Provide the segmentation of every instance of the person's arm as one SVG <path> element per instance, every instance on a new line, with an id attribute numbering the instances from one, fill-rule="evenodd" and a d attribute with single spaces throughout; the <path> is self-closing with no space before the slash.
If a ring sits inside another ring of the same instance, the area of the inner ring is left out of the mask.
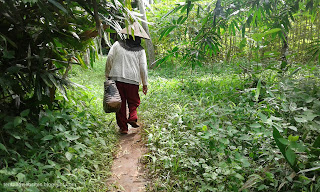
<path id="1" fill-rule="evenodd" d="M 146 96 L 148 89 L 148 79 L 147 62 L 145 50 L 143 50 L 140 56 L 139 62 L 140 66 L 140 73 L 141 79 L 143 86 L 143 92 Z"/>
<path id="2" fill-rule="evenodd" d="M 148 89 L 147 85 L 143 85 L 143 92 L 146 96 Z"/>

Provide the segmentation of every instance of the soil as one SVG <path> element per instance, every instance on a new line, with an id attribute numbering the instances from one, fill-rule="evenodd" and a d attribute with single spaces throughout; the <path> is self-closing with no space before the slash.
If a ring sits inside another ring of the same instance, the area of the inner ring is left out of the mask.
<path id="1" fill-rule="evenodd" d="M 147 181 L 144 177 L 145 176 L 144 171 L 143 165 L 141 162 L 143 155 L 147 152 L 147 148 L 145 146 L 141 137 L 141 128 L 133 128 L 129 127 L 129 130 L 128 134 L 120 136 L 120 140 L 119 149 L 117 154 L 114 159 L 113 165 L 111 170 L 112 176 L 108 182 L 110 191 L 115 192 L 144 192 L 146 187 Z"/>

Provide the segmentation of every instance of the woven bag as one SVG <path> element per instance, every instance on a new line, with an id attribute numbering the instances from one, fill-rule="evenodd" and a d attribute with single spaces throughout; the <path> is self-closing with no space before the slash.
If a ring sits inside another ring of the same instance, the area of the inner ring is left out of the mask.
<path id="1" fill-rule="evenodd" d="M 115 82 L 114 80 L 106 80 L 104 83 L 104 95 L 103 104 L 103 108 L 106 113 L 110 113 L 119 111 L 122 102 L 121 99 L 120 95 Z"/>

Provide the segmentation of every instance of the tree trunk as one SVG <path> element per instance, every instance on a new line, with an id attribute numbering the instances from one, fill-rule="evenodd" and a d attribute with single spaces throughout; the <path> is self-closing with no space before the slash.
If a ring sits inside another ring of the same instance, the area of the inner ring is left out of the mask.
<path id="1" fill-rule="evenodd" d="M 309 36 L 310 42 L 313 42 L 313 23 L 311 17 L 310 20 L 310 29 Z"/>
<path id="2" fill-rule="evenodd" d="M 283 45 L 281 51 L 281 66 L 280 66 L 282 71 L 284 72 L 287 71 L 288 67 L 287 54 L 289 46 L 288 43 L 288 37 L 286 32 L 284 31 L 283 30 L 283 35 L 284 39 L 282 41 Z"/>
<path id="3" fill-rule="evenodd" d="M 155 58 L 154 49 L 151 37 L 149 31 L 148 24 L 144 22 L 142 22 L 142 26 L 149 36 L 150 38 L 150 40 L 147 40 L 146 38 L 146 44 L 148 57 L 150 69 L 151 67 L 152 69 L 155 63 Z M 146 21 L 147 21 L 146 13 L 145 11 L 145 7 L 143 1 L 144 0 L 138 0 L 138 4 L 140 12 L 142 15 L 142 19 Z"/>

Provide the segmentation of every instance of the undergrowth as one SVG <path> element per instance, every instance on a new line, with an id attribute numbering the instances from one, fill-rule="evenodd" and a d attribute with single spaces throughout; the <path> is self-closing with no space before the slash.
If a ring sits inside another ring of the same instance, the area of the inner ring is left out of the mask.
<path id="1" fill-rule="evenodd" d="M 84 89 L 77 87 L 68 91 L 68 101 L 57 95 L 55 99 L 57 104 L 51 109 L 45 108 L 41 111 L 39 116 L 35 117 L 29 109 L 24 110 L 19 116 L 1 116 L 5 121 L 3 128 L 5 132 L 1 133 L 0 152 L 0 191 L 107 191 L 106 181 L 110 173 L 110 169 L 115 145 L 118 139 L 113 115 L 107 115 L 103 112 L 102 105 L 102 99 L 104 75 L 104 60 L 99 60 L 94 69 L 88 70 L 74 68 L 71 76 L 71 80 L 76 83 L 86 86 Z"/>
<path id="2" fill-rule="evenodd" d="M 243 70 L 237 70 L 234 64 L 229 65 L 219 63 L 212 67 L 204 66 L 193 71 L 188 68 L 181 67 L 169 68 L 159 68 L 150 72 L 149 78 L 150 86 L 148 95 L 142 99 L 141 114 L 147 126 L 146 135 L 150 151 L 146 156 L 148 162 L 149 174 L 153 179 L 153 185 L 149 185 L 149 191 L 315 191 L 320 190 L 319 163 L 320 131 L 320 109 L 319 70 L 317 66 L 309 68 L 305 66 L 299 71 L 297 67 L 292 67 L 287 74 L 282 75 L 271 69 L 249 74 L 243 74 Z"/>

